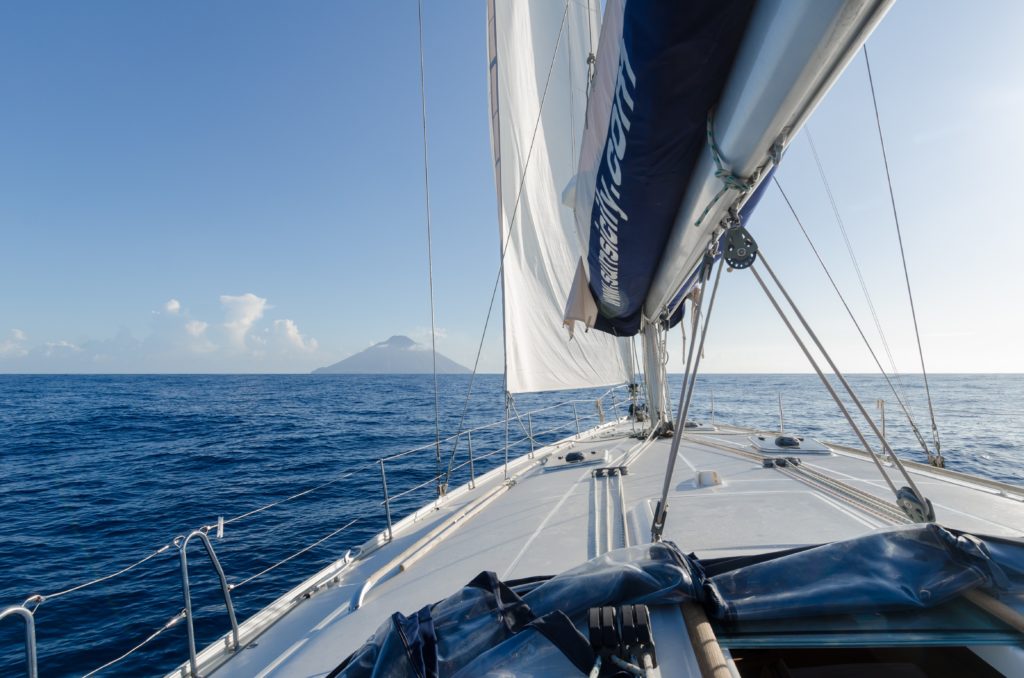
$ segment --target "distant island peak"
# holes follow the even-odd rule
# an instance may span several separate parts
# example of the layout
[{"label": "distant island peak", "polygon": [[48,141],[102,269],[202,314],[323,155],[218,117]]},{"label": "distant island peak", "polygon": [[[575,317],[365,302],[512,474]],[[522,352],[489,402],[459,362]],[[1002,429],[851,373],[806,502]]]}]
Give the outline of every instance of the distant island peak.
[{"label": "distant island peak", "polygon": [[[421,374],[433,372],[433,359],[430,347],[419,343],[404,335],[393,335],[386,340],[373,345],[362,351],[331,365],[314,370],[312,374]],[[437,370],[438,374],[469,374],[470,370],[437,352],[436,357]]]}]

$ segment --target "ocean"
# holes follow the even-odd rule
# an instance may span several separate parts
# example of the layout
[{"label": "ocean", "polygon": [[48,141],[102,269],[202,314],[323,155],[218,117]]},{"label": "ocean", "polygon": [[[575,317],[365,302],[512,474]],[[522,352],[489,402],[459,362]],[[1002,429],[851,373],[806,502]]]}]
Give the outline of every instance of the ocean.
[{"label": "ocean", "polygon": [[[223,538],[212,540],[230,582],[238,584],[320,540],[352,520],[358,521],[310,550],[238,587],[232,595],[240,622],[309,575],[384,528],[379,458],[427,444],[427,449],[385,463],[390,496],[410,491],[392,503],[394,519],[433,499],[435,473],[433,384],[430,375],[344,376],[60,376],[0,375],[0,605],[18,604],[32,594],[52,594],[121,570],[195,528],[230,519],[313,488],[318,489],[227,524]],[[183,608],[177,549],[167,548],[131,570],[102,583],[48,599],[36,611],[40,674],[44,676],[81,676],[132,649]],[[946,466],[1024,486],[1024,375],[934,375],[930,380]],[[710,420],[713,393],[715,421],[777,429],[780,392],[787,431],[855,445],[856,439],[814,375],[709,375],[699,378],[690,419]],[[521,418],[512,424],[513,456],[530,451],[522,430],[532,424],[535,436],[548,442],[576,431],[572,404],[549,407],[576,397],[576,412],[586,425],[596,422],[595,391],[518,395],[514,405]],[[229,629],[214,572],[197,542],[189,550],[198,646],[204,646]],[[101,675],[162,675],[187,658],[186,630],[181,622]],[[850,380],[873,412],[877,399],[886,399],[887,430],[899,454],[908,459],[925,459],[888,388],[879,376],[853,376]],[[466,428],[503,418],[502,376],[478,375],[466,417]],[[464,408],[469,376],[440,376],[442,437],[455,431]],[[18,675],[24,668],[21,621],[9,618],[0,623],[0,675]],[[477,474],[503,461],[504,427],[498,426],[472,434]],[[929,441],[930,427],[920,378],[904,378],[916,420]],[[464,441],[456,453],[453,483],[465,482],[469,471]],[[443,468],[453,450],[449,443],[442,444]],[[550,407],[527,419],[526,411]]]}]

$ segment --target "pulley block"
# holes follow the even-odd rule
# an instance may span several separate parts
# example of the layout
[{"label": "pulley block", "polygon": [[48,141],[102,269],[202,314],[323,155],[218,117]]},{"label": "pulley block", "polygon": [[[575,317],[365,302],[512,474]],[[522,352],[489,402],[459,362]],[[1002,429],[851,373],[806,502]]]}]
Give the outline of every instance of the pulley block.
[{"label": "pulley block", "polygon": [[935,518],[935,513],[931,501],[926,498],[923,500],[909,487],[901,487],[897,493],[897,503],[907,516],[916,523],[934,522]]},{"label": "pulley block", "polygon": [[758,249],[755,241],[746,229],[739,225],[730,227],[725,233],[722,242],[722,252],[726,263],[733,269],[745,269],[752,265],[755,261]]}]

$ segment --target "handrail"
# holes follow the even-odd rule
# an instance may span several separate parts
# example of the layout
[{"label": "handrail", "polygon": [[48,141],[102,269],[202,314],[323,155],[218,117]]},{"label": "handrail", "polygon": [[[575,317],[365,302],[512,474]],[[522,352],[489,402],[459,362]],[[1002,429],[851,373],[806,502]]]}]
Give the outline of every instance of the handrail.
[{"label": "handrail", "polygon": [[0,620],[10,616],[22,616],[25,626],[26,675],[30,678],[38,678],[37,659],[35,628],[33,613],[23,605],[16,605],[7,608],[0,612]]},{"label": "handrail", "polygon": [[[368,460],[330,480],[226,519],[221,516],[215,524],[203,526],[173,540],[141,559],[108,575],[47,595],[33,595],[22,604],[9,607],[0,612],[0,620],[10,616],[22,616],[25,622],[26,665],[28,678],[38,678],[37,655],[34,614],[30,604],[36,607],[46,601],[90,587],[127,573],[173,547],[178,549],[185,608],[143,641],[118,658],[96,669],[94,673],[124,659],[182,620],[186,621],[189,649],[189,666],[192,676],[198,676],[198,670],[187,554],[187,547],[194,536],[199,538],[217,574],[231,626],[231,632],[227,644],[229,650],[238,650],[240,646],[239,629],[230,591],[266,572],[259,573],[237,585],[229,585],[223,569],[210,540],[209,532],[216,529],[216,537],[222,536],[224,526],[256,515],[342,481],[360,471],[369,469],[374,462]],[[594,403],[595,399],[575,398],[525,412],[526,424],[519,422],[525,436],[501,444],[492,451],[481,455],[474,452],[473,433],[498,428],[506,422],[502,419],[461,431],[442,439],[446,443],[466,437],[468,449],[468,460],[453,467],[448,473],[469,466],[468,490],[476,489],[476,463],[499,454],[505,450],[528,442],[532,458],[540,438],[576,426],[578,437],[581,422],[601,418],[595,415],[581,415],[576,408],[577,403]],[[391,502],[423,488],[439,479],[440,475],[433,476],[424,482],[393,495],[389,491],[384,463],[435,447],[432,443],[376,459],[376,464],[380,467],[388,542],[393,536]],[[533,415],[568,406],[573,408],[573,418],[569,422],[541,431],[534,431]],[[270,570],[307,551],[357,522],[357,518],[310,546],[274,565]],[[613,387],[597,397],[598,403],[612,393],[613,407],[617,408]]]},{"label": "handrail", "polygon": [[[506,441],[500,448],[487,454],[473,456],[472,433],[496,428],[506,423],[505,419],[499,420],[460,431],[441,440],[445,445],[453,440],[457,443],[464,435],[467,439],[468,461],[455,467],[449,461],[449,468],[441,473],[433,475],[412,486],[394,494],[389,489],[387,480],[386,463],[434,448],[435,444],[427,444],[378,458],[377,463],[379,467],[383,497],[381,504],[384,508],[386,523],[386,541],[392,541],[394,536],[391,506],[393,501],[410,495],[444,479],[436,501],[441,502],[452,473],[468,464],[470,468],[469,490],[476,489],[475,462],[482,460],[526,442],[530,444],[530,458],[534,455],[538,436],[545,436],[575,426],[577,439],[582,435],[581,422],[594,420],[604,423],[600,407],[600,402],[611,394],[613,398],[613,406],[617,414],[617,404],[614,400],[615,386],[594,399],[570,399],[551,405],[526,412],[527,424],[523,424],[521,414],[515,413],[526,436],[512,441]],[[568,423],[536,433],[533,428],[532,415],[565,406],[572,407],[572,419]],[[598,413],[587,415],[578,413],[577,403],[597,403]]]},{"label": "handrail", "polygon": [[229,645],[228,650],[238,650],[240,646],[238,626],[230,594],[230,588],[227,582],[223,569],[218,559],[208,536],[203,529],[194,530],[184,537],[176,537],[174,541],[179,550],[180,564],[182,580],[182,590],[185,607],[185,615],[188,638],[190,671],[193,677],[198,678],[197,657],[190,590],[187,556],[187,547],[190,540],[194,537],[199,537],[215,569],[219,579],[232,630],[233,646]]},{"label": "handrail", "polygon": [[[529,416],[569,405],[575,409],[575,405],[581,403],[592,403],[596,400],[602,400],[614,392],[618,386],[607,391],[596,398],[576,398],[528,411],[523,416]],[[448,443],[469,433],[497,427],[504,424],[504,419],[473,427],[440,439],[442,443]],[[381,458],[388,461],[404,457],[417,452],[434,448],[434,443],[427,444],[382,457]],[[585,415],[580,419],[589,418],[596,418],[595,415]]]}]

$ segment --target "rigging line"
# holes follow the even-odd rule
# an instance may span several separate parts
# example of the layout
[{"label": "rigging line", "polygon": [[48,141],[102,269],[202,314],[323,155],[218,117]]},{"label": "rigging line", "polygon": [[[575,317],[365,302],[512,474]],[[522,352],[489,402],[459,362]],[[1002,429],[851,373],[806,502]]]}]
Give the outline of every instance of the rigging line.
[{"label": "rigging line", "polygon": [[526,425],[524,424],[516,406],[514,399],[510,394],[509,399],[512,411],[524,435],[524,440],[529,440],[533,445],[537,442],[531,431],[528,430]]},{"label": "rigging line", "polygon": [[25,608],[30,604],[34,604],[33,611],[45,602],[112,579],[128,572],[166,551],[171,548],[173,544],[165,544],[148,555],[141,559],[115,572],[71,587],[60,591],[49,594],[36,594],[29,597],[25,602]]},{"label": "rigging line", "polygon": [[[711,266],[707,267],[701,288],[701,293],[695,303],[691,299],[691,310],[694,320],[694,324],[680,398],[677,421],[670,446],[670,452],[660,500],[657,506],[657,514],[651,527],[652,541],[660,541],[667,516],[667,500],[682,435],[685,430],[685,424],[694,388],[709,324],[724,264],[724,257],[719,263],[709,303],[707,314],[704,318],[698,346],[696,334],[696,322],[702,307],[706,285],[710,278]],[[690,373],[691,361],[693,361],[692,377]],[[697,354],[694,358],[694,348],[697,348]],[[687,389],[688,376],[690,383]]]},{"label": "rigging line", "polygon": [[187,614],[184,609],[172,617],[163,625],[152,633],[142,641],[122,655],[85,674],[82,678],[89,678],[101,672],[119,662],[125,659],[140,649],[153,640],[165,631],[173,627],[186,618]]},{"label": "rigging line", "polygon": [[[629,384],[628,389],[630,400],[630,411],[631,431],[635,433],[636,422],[639,411],[640,382],[645,380],[638,379],[641,372],[637,356],[635,336],[628,338],[630,353],[630,357],[632,377]],[[646,403],[646,387],[644,387],[644,399]]]},{"label": "rigging line", "polygon": [[[425,83],[424,45],[423,34],[423,0],[418,0],[419,74],[420,78],[421,112],[423,147],[424,181],[428,260],[428,281],[431,321],[431,340],[435,423],[435,455],[436,477],[441,478],[441,461],[439,419],[439,393],[436,360],[436,332],[434,298],[432,264],[432,238],[429,179],[429,163]],[[438,479],[437,490],[439,496],[442,492],[442,484]]]},{"label": "rigging line", "polygon": [[[674,433],[670,447],[670,451],[663,483],[662,497],[656,507],[656,513],[651,529],[652,541],[660,541],[660,537],[663,531],[663,526],[667,512],[666,501],[676,460],[681,432],[685,423],[684,421]],[[685,415],[684,408],[688,379],[692,365],[696,343],[694,340],[690,345],[682,377],[681,391],[678,406],[678,419],[682,420]],[[696,318],[695,308],[703,299],[699,298],[695,300],[691,299],[692,316]],[[658,430],[654,427],[652,434]],[[659,348],[660,352],[664,353],[663,349]]]},{"label": "rigging line", "polygon": [[348,522],[315,542],[238,583],[230,586],[230,590],[234,590],[252,581],[303,554],[308,552],[354,524],[362,520],[362,517],[358,517]]},{"label": "rigging line", "polygon": [[[881,462],[864,435],[853,419],[848,409],[842,401],[814,358],[804,342],[763,280],[755,267],[751,265],[750,269],[759,285],[811,365],[815,372],[845,418],[868,454],[873,460],[886,483],[896,497],[898,497],[898,490],[886,472]],[[759,255],[763,256],[759,249]]]},{"label": "rigging line", "polygon": [[510,405],[512,396],[507,389],[507,373],[506,376],[505,405],[504,438],[504,479],[508,480],[509,436],[509,423]]},{"label": "rigging line", "polygon": [[777,177],[773,176],[773,180],[814,254],[868,350],[876,365],[903,411],[919,443],[922,447],[930,461],[932,456],[925,440],[911,414],[906,404],[897,391],[895,386],[883,367],[876,353],[870,343],[828,268],[810,237],[788,196],[783,189]]},{"label": "rigging line", "polygon": [[[171,548],[174,543],[169,543],[164,545],[137,561],[110,574],[49,594],[35,594],[26,599],[26,604],[34,604],[36,608],[45,602],[109,580],[115,578],[132,570]],[[262,512],[279,505],[306,495],[328,486],[335,484],[355,474],[354,470],[332,480],[310,488],[223,521],[223,525],[227,525]],[[203,529],[213,529],[212,525]]]},{"label": "rigging line", "polygon": [[[591,0],[587,0],[586,8],[588,27],[588,41],[589,49],[588,51],[590,56],[594,56],[593,35],[593,11],[591,7]],[[588,66],[589,64],[589,55],[588,57]]]},{"label": "rigging line", "polygon": [[[547,94],[567,16],[569,5],[567,1],[562,17],[558,35],[540,99],[539,108],[522,172],[509,223],[509,227],[501,248],[498,273],[492,290],[492,294],[478,348],[475,362],[451,454],[445,484],[447,486],[470,401],[481,354],[498,289],[503,279],[505,257],[512,233],[519,206],[526,177],[543,113]],[[505,363],[504,389],[507,394],[507,362]],[[499,221],[503,212],[499,204]],[[500,176],[498,183],[500,193]]]},{"label": "rigging line", "polygon": [[821,179],[832,208],[833,213],[842,236],[849,256],[859,281],[862,292],[866,301],[884,349],[888,357],[892,372],[900,389],[903,400],[909,403],[904,382],[898,370],[884,330],[877,312],[850,239],[827,178],[809,127],[806,130],[807,139]]},{"label": "rigging line", "polygon": [[934,443],[937,455],[941,458],[941,447],[930,390],[912,292],[899,220],[895,200],[889,165],[887,157],[874,84],[866,43],[863,50],[880,144],[886,175],[895,226],[897,234],[907,291],[913,322],[916,340],[928,404]]},{"label": "rigging line", "polygon": [[570,67],[566,69],[567,73],[569,106],[568,111],[570,135],[570,144],[569,151],[571,167],[574,173],[578,167],[578,162],[576,158],[576,128],[574,122],[574,116],[573,69],[571,66],[572,48],[572,24],[570,23],[566,32],[566,60],[570,62]]},{"label": "rigging line", "polygon": [[[337,483],[354,475],[356,471],[350,471],[334,479],[315,486],[279,500],[275,501],[225,520],[222,524],[227,525],[260,513],[276,506],[301,497],[323,488]],[[364,464],[359,467],[359,469],[368,468],[371,464]]]},{"label": "rigging line", "polygon": [[854,390],[840,371],[820,340],[807,321],[767,261],[763,249],[759,251],[761,263],[790,306],[803,327],[819,350],[833,372],[862,416],[881,443],[884,452],[888,453],[893,463],[900,472],[920,501],[922,505],[926,504],[925,495],[920,491],[912,478],[894,452],[885,437],[880,430],[857,396]]}]

